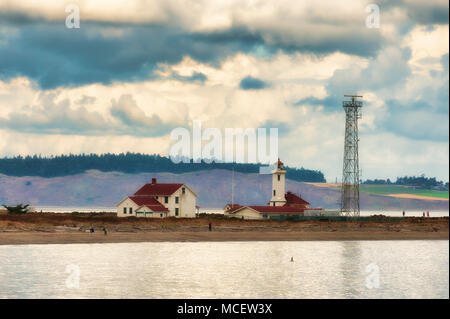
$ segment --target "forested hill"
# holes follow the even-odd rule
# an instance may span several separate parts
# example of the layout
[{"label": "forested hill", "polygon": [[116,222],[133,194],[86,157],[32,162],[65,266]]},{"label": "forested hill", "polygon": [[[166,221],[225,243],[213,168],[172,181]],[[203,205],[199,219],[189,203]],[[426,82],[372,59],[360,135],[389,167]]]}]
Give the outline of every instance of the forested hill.
[{"label": "forested hill", "polygon": [[[221,163],[183,163],[175,164],[169,158],[158,155],[150,155],[135,153],[124,153],[120,154],[105,154],[99,155],[95,154],[67,155],[47,157],[34,156],[5,158],[0,159],[0,174],[12,176],[29,176],[52,177],[72,175],[82,173],[88,170],[97,170],[105,172],[116,171],[126,173],[162,172],[181,173],[217,169],[235,170],[236,172],[249,173],[258,173],[261,165],[255,164]],[[308,182],[326,182],[323,173],[319,171],[286,167],[286,169],[289,179],[297,181]]]}]

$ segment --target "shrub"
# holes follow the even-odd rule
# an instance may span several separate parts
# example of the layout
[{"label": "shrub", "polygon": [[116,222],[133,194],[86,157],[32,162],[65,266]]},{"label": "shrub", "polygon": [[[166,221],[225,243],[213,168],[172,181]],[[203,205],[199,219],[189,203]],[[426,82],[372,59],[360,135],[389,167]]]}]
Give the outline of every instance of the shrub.
[{"label": "shrub", "polygon": [[29,204],[23,205],[24,204],[19,204],[15,206],[9,206],[3,205],[3,207],[5,207],[8,212],[8,213],[13,214],[24,214],[28,213],[29,208]]}]

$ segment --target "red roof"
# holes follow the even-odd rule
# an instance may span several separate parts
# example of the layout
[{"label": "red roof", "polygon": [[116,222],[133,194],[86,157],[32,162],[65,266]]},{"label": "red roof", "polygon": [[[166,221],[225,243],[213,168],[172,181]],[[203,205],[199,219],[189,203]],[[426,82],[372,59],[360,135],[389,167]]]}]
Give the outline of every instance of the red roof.
[{"label": "red roof", "polygon": [[129,198],[139,206],[146,206],[153,211],[158,212],[167,212],[168,210],[165,206],[160,203],[152,196],[130,196]]},{"label": "red roof", "polygon": [[154,196],[161,195],[171,195],[176,191],[182,186],[185,184],[165,183],[148,183],[143,186],[134,194],[135,196],[150,195]]},{"label": "red roof", "polygon": [[237,204],[227,204],[225,207],[226,212],[229,212],[230,213],[244,206]]},{"label": "red roof", "polygon": [[247,206],[261,213],[299,213],[304,212],[305,209],[301,208],[285,206]]},{"label": "red roof", "polygon": [[165,207],[161,205],[160,206],[152,205],[144,205],[139,207],[148,207],[151,211],[156,212],[169,212],[169,210]]},{"label": "red roof", "polygon": [[306,205],[310,205],[310,203],[304,200],[299,196],[289,191],[285,194],[286,204],[284,205],[288,206],[294,204]]}]

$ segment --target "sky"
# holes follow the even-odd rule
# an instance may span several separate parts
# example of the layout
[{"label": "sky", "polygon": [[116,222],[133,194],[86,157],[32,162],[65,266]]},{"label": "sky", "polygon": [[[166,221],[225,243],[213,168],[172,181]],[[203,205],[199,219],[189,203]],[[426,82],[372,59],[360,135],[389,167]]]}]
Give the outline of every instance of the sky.
[{"label": "sky", "polygon": [[[279,156],[287,166],[321,170],[329,182],[341,179],[345,117],[342,105],[344,94],[362,94],[364,104],[359,124],[361,179],[388,178],[424,174],[448,182],[449,170],[449,1],[392,0],[375,2],[371,1],[203,0],[124,0],[110,1],[0,0],[0,157],[39,154],[44,156],[62,154],[136,152],[167,155],[171,144],[170,133],[176,127],[191,127],[194,120],[200,120],[203,128],[240,128],[279,127]],[[66,28],[66,19],[73,11],[65,11],[71,3],[79,8],[80,28]],[[366,19],[374,12],[365,10],[371,2],[379,7],[379,26],[368,28]]]}]

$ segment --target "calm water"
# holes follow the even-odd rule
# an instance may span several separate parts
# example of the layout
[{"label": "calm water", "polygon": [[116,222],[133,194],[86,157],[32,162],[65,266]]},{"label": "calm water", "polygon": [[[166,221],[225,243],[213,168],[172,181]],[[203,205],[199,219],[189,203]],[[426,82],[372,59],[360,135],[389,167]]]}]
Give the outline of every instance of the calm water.
[{"label": "calm water", "polygon": [[[145,243],[0,246],[0,298],[449,298],[449,241],[363,241],[313,242],[261,242]],[[295,262],[289,262],[292,256]]]}]

